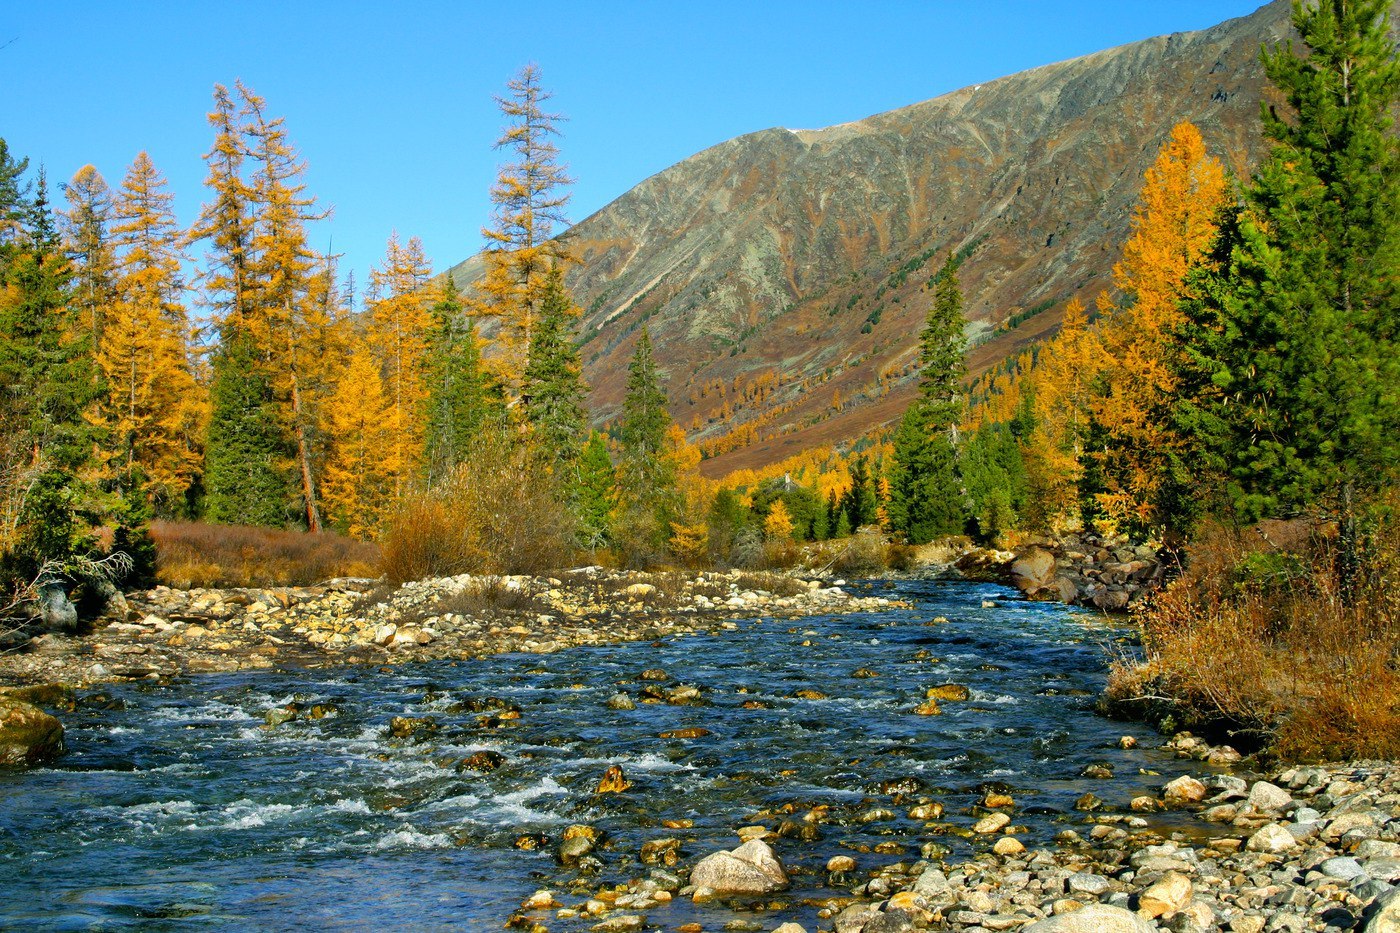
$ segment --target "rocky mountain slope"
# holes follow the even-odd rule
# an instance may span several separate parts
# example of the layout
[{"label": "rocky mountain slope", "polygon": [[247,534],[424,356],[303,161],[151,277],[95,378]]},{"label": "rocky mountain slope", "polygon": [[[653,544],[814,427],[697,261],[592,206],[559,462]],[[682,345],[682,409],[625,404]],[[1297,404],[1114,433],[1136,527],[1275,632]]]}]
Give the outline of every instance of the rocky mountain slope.
[{"label": "rocky mountain slope", "polygon": [[[911,394],[918,333],[928,304],[930,278],[948,250],[960,250],[974,373],[1055,331],[1065,300],[1102,290],[1126,235],[1142,176],[1175,122],[1188,118],[1200,127],[1211,150],[1242,174],[1260,153],[1258,105],[1266,83],[1258,60],[1261,46],[1289,35],[1287,0],[1276,0],[1251,15],[1207,30],[1160,37],[1031,70],[861,120],[820,130],[767,129],[721,143],[651,177],[566,233],[580,260],[567,279],[583,309],[582,352],[599,422],[616,415],[639,326],[647,324],[666,373],[673,414],[695,440],[713,445],[707,473],[771,462],[816,444],[848,439],[898,417]],[[452,270],[463,285],[475,276],[471,260]]]}]

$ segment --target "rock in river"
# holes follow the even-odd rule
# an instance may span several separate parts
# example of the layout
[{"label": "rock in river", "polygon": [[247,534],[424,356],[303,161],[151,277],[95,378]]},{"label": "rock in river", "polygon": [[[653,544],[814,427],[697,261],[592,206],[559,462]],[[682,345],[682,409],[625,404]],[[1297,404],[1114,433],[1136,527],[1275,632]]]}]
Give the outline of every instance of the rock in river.
[{"label": "rock in river", "polygon": [[63,728],[59,721],[31,704],[0,696],[0,765],[33,766],[55,758],[64,751]]},{"label": "rock in river", "polygon": [[1148,933],[1152,928],[1127,909],[1096,903],[1065,914],[1057,915],[1022,928],[1023,933]]},{"label": "rock in river", "polygon": [[768,845],[760,840],[754,839],[733,850],[714,853],[701,860],[691,872],[690,881],[695,889],[694,897],[698,901],[718,896],[767,894],[784,888],[790,883],[781,863]]}]

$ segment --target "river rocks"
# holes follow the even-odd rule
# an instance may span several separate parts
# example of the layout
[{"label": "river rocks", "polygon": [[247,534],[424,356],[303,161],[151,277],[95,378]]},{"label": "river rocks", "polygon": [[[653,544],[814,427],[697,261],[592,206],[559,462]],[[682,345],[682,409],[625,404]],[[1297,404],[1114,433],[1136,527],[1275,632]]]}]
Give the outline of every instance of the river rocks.
[{"label": "river rocks", "polygon": [[1292,798],[1287,792],[1273,784],[1265,781],[1258,781],[1250,788],[1246,804],[1256,811],[1263,812],[1278,812],[1283,810],[1293,802]]},{"label": "river rocks", "polygon": [[1193,887],[1189,877],[1176,871],[1168,871],[1164,877],[1141,894],[1139,898],[1139,912],[1154,918],[1184,910],[1191,902]]},{"label": "river rocks", "polygon": [[1202,782],[1188,775],[1184,775],[1164,785],[1163,798],[1167,805],[1177,807],[1197,803],[1206,798],[1207,789]]},{"label": "river rocks", "polygon": [[660,732],[658,737],[665,739],[691,739],[705,737],[712,734],[710,730],[700,727],[687,727],[683,728]]},{"label": "river rocks", "polygon": [[456,766],[457,771],[470,771],[478,773],[490,773],[499,769],[505,762],[505,756],[498,752],[491,750],[482,750],[462,759]]},{"label": "river rocks", "polygon": [[789,880],[780,861],[767,844],[755,839],[744,843],[734,850],[717,852],[702,859],[691,871],[690,880],[696,901],[734,895],[763,895],[787,888]]},{"label": "river rocks", "polygon": [[957,559],[953,566],[968,578],[1004,583],[1017,588],[1029,598],[1090,605],[1105,611],[1116,612],[1129,608],[1151,590],[1161,585],[1165,575],[1165,564],[1157,552],[1148,546],[1130,546],[1124,536],[1106,539],[1090,534],[1068,536],[1058,542],[1032,543],[1014,553],[972,548]]},{"label": "river rocks", "polygon": [[613,765],[608,768],[598,783],[595,792],[599,794],[623,793],[633,785],[625,776],[623,769],[618,765]]},{"label": "river rocks", "polygon": [[1273,854],[1285,852],[1298,846],[1298,841],[1285,827],[1279,824],[1268,824],[1257,831],[1249,838],[1245,846],[1249,851]]},{"label": "river rocks", "polygon": [[1400,888],[1395,888],[1377,899],[1368,918],[1362,928],[1363,933],[1400,933]]},{"label": "river rocks", "polygon": [[407,717],[397,716],[391,718],[388,728],[389,736],[396,738],[406,738],[423,736],[437,731],[438,727],[437,721],[432,717]]},{"label": "river rocks", "polygon": [[968,700],[970,696],[969,688],[965,685],[949,683],[927,688],[925,695],[927,699],[958,702]]},{"label": "river rocks", "polygon": [[941,708],[936,699],[927,699],[913,709],[914,714],[924,716],[935,716],[943,714]]},{"label": "river rocks", "polygon": [[511,652],[545,653],[567,648],[734,628],[734,619],[791,618],[845,611],[879,611],[901,607],[899,601],[879,596],[863,597],[778,573],[706,572],[693,575],[651,574],[583,567],[550,578],[464,575],[411,582],[392,590],[370,593],[377,581],[344,579],[312,587],[178,590],[163,586],[127,596],[128,610],[90,635],[46,635],[30,640],[24,653],[0,654],[0,682],[160,680],[183,674],[267,668],[286,664],[313,667],[333,663],[398,663],[407,661],[471,658]]},{"label": "river rocks", "polygon": [[1009,570],[1014,584],[1024,592],[1031,593],[1049,587],[1055,578],[1056,560],[1052,553],[1040,547],[1033,546],[1021,552],[1011,564]]},{"label": "river rocks", "polygon": [[1023,933],[1148,933],[1152,929],[1133,913],[1123,908],[1101,904],[1095,904],[1022,927]]},{"label": "river rocks", "polygon": [[622,693],[611,696],[606,704],[608,708],[619,711],[632,711],[636,709],[636,704],[630,697]]},{"label": "river rocks", "polygon": [[640,859],[643,864],[654,865],[674,866],[678,861],[681,843],[679,839],[673,838],[662,838],[664,839],[651,840],[643,844],[640,853]]},{"label": "river rocks", "polygon": [[64,730],[59,720],[35,706],[0,694],[0,766],[35,766],[56,758],[64,752]]},{"label": "river rocks", "polygon": [[574,824],[565,829],[559,849],[556,854],[558,861],[566,867],[576,867],[582,859],[590,855],[602,837],[597,829],[591,826],[580,824]]},{"label": "river rocks", "polygon": [[992,813],[979,820],[972,828],[974,833],[985,835],[999,833],[1011,823],[1011,819],[1006,813]]}]

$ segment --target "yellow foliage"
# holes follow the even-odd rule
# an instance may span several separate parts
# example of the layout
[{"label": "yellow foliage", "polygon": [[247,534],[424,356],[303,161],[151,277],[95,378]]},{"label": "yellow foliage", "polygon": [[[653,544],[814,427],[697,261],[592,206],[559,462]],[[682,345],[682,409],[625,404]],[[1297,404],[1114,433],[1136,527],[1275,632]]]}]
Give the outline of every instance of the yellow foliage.
[{"label": "yellow foliage", "polygon": [[430,305],[434,297],[427,286],[433,272],[417,236],[403,245],[395,232],[389,239],[383,266],[372,271],[372,288],[380,297],[371,303],[368,339],[377,357],[384,380],[385,406],[383,417],[390,442],[376,454],[384,459],[396,495],[401,494],[421,463],[425,446],[424,409],[428,395],[426,371],[429,329],[431,325]]},{"label": "yellow foliage", "polygon": [[764,522],[764,533],[767,540],[777,542],[791,541],[793,534],[793,523],[787,508],[781,499],[777,499],[773,503]]},{"label": "yellow foliage", "polygon": [[327,513],[333,523],[354,538],[368,540],[376,536],[393,502],[395,476],[386,454],[394,445],[393,431],[388,421],[379,365],[364,340],[353,341],[346,368],[327,406],[326,420],[332,442],[322,481],[322,495]]}]

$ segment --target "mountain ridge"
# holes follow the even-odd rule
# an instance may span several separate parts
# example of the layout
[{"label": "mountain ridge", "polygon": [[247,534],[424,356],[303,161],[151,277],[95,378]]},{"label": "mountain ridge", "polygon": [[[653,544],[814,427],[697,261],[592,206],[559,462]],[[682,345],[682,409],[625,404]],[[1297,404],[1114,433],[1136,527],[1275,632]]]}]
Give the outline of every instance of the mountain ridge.
[{"label": "mountain ridge", "polygon": [[[663,367],[672,414],[711,455],[702,468],[712,475],[778,460],[807,447],[850,439],[897,418],[912,392],[918,334],[929,299],[929,278],[950,249],[961,253],[972,372],[982,371],[1055,331],[1064,302],[1109,287],[1111,267],[1126,236],[1143,173],[1175,123],[1186,118],[1200,126],[1210,151],[1243,176],[1262,151],[1258,114],[1265,86],[1258,50],[1289,35],[1288,0],[1277,1],[1205,30],[1159,36],[970,85],[902,107],[813,131],[770,127],[717,143],[646,179],[562,235],[579,260],[566,279],[583,310],[580,343],[596,421],[616,416],[637,331],[646,323]],[[475,278],[471,260],[450,270],[462,285]]]}]

